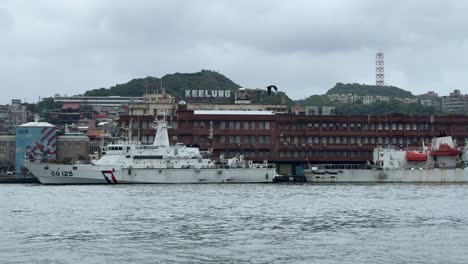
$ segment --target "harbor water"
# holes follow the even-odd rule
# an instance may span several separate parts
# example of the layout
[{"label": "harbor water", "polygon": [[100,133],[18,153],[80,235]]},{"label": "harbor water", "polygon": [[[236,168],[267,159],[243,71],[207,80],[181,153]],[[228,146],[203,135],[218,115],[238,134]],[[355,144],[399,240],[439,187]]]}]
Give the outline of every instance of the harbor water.
[{"label": "harbor water", "polygon": [[305,184],[257,184],[153,185],[45,186],[34,184],[0,184],[0,263],[372,263],[468,263],[468,184],[425,184],[317,185]]}]

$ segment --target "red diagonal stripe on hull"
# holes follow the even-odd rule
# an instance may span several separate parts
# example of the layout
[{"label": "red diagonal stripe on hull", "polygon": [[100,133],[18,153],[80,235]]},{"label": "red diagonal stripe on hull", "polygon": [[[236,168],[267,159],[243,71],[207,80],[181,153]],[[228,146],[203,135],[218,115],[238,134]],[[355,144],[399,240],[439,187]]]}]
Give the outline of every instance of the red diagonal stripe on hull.
[{"label": "red diagonal stripe on hull", "polygon": [[111,177],[112,181],[116,184],[118,183],[113,173],[111,173],[112,176]]},{"label": "red diagonal stripe on hull", "polygon": [[41,134],[43,134],[46,130],[48,128],[45,127],[41,129]]}]

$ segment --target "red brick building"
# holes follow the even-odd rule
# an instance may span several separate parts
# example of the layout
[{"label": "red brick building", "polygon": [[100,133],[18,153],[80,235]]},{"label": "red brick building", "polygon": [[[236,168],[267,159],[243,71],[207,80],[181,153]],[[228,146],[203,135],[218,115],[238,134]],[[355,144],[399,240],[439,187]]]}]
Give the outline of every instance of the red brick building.
[{"label": "red brick building", "polygon": [[[300,116],[293,114],[275,114],[265,111],[207,111],[187,110],[185,106],[180,106],[176,115],[172,117],[173,127],[170,131],[171,141],[189,144],[198,144],[201,149],[212,149],[214,159],[222,155],[228,158],[242,153],[247,158],[256,161],[267,160],[278,164],[283,172],[296,173],[295,168],[308,163],[363,163],[372,159],[372,150],[379,145],[420,146],[422,141],[429,143],[432,138],[443,132],[454,137],[458,145],[462,145],[468,141],[468,116],[413,116],[397,115],[375,116]],[[134,123],[134,135],[138,135],[143,142],[151,142],[154,132],[151,126],[154,116],[121,116],[121,122],[127,123],[131,117]]]}]

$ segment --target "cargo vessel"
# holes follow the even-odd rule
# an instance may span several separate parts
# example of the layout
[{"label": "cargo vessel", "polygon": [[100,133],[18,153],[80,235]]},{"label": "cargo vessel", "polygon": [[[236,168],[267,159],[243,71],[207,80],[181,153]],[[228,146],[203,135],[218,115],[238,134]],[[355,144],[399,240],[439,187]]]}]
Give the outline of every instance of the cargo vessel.
[{"label": "cargo vessel", "polygon": [[169,124],[163,120],[157,120],[153,123],[156,130],[155,138],[152,145],[144,145],[127,141],[109,145],[102,150],[102,157],[90,164],[63,164],[48,162],[35,162],[25,159],[25,167],[43,184],[98,184],[139,183],[260,183],[273,182],[277,175],[275,166],[265,161],[261,163],[255,163],[244,159],[242,155],[229,159],[212,160],[208,155],[204,155],[197,147],[189,147],[182,144],[170,145],[168,134]]},{"label": "cargo vessel", "polygon": [[459,150],[451,136],[441,136],[432,139],[431,144],[425,145],[423,142],[421,148],[406,149],[394,147],[379,147],[374,149],[373,154],[373,161],[366,165],[346,164],[329,164],[311,165],[304,171],[307,182],[324,183],[338,182],[345,183],[373,183],[377,182],[388,183],[459,183],[468,182],[468,146]]}]

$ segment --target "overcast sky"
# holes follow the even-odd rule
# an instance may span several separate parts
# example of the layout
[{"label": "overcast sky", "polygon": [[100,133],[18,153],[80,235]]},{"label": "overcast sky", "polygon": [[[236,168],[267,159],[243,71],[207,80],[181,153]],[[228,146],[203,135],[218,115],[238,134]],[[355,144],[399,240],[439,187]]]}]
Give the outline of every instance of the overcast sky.
[{"label": "overcast sky", "polygon": [[275,84],[294,99],[325,92],[337,82],[375,84],[375,54],[380,48],[385,54],[385,82],[411,91],[417,95],[433,89],[443,96],[456,88],[468,93],[468,1],[397,1],[355,0],[251,1],[233,0],[181,1],[131,0],[127,1],[107,0],[44,0],[40,1],[0,0],[0,92],[0,104],[8,103],[12,98],[25,99],[29,102],[36,102],[39,96],[44,97],[60,94],[75,95],[90,89],[105,87],[150,75],[158,77],[175,72],[195,72],[205,69],[217,70],[242,86],[254,88]]}]

